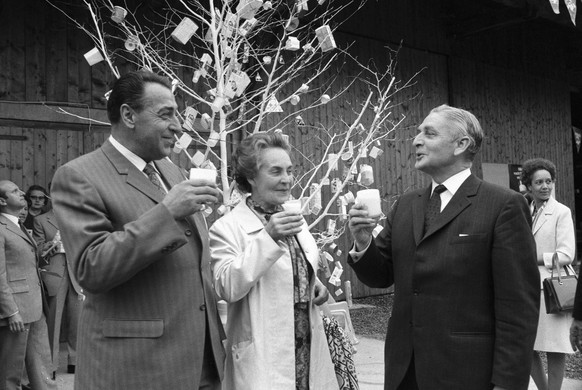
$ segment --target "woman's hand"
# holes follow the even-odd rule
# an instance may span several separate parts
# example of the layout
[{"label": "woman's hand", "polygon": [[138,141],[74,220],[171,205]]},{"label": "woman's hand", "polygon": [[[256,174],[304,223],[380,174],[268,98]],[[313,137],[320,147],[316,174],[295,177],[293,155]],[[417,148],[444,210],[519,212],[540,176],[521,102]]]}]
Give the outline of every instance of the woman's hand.
[{"label": "woman's hand", "polygon": [[319,306],[326,302],[327,302],[329,295],[328,289],[322,284],[317,283],[314,287],[314,296],[312,300],[314,304],[318,305]]},{"label": "woman's hand", "polygon": [[265,229],[275,242],[288,236],[292,236],[299,233],[301,231],[301,227],[303,223],[303,218],[301,214],[294,212],[284,211],[272,215],[269,221],[265,227]]}]

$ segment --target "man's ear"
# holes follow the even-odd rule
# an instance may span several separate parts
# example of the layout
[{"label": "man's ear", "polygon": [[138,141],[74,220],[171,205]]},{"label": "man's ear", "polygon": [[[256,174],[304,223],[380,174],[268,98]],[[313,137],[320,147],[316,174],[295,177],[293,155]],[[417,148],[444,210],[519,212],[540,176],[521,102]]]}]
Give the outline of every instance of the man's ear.
[{"label": "man's ear", "polygon": [[122,104],[120,108],[120,112],[121,120],[125,125],[126,127],[130,128],[134,128],[135,124],[135,112],[130,106],[126,104]]},{"label": "man's ear", "polygon": [[460,155],[464,153],[468,150],[470,144],[470,140],[469,138],[465,136],[458,139],[454,142],[456,143],[455,148],[454,155],[456,156]]},{"label": "man's ear", "polygon": [[0,206],[6,206],[7,204],[7,200],[4,198],[0,197]]}]

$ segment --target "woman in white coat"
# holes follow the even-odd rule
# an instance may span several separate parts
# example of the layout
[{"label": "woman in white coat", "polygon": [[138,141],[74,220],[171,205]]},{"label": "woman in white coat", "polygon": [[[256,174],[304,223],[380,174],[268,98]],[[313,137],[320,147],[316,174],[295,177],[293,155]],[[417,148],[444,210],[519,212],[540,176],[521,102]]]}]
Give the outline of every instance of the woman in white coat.
[{"label": "woman in white coat", "polygon": [[235,180],[241,192],[250,193],[232,211],[214,223],[210,230],[210,246],[215,289],[220,298],[227,302],[227,356],[223,388],[231,390],[255,389],[300,390],[339,389],[318,306],[326,302],[328,295],[327,289],[317,278],[319,252],[315,242],[299,212],[283,211],[282,204],[289,199],[293,167],[289,154],[290,147],[279,134],[257,133],[243,140],[232,158]]},{"label": "woman in white coat", "polygon": [[[551,276],[552,259],[555,255],[560,265],[560,272],[565,275],[564,267],[569,266],[575,258],[575,237],[573,221],[570,209],[553,198],[552,194],[556,177],[556,168],[553,162],[540,158],[525,161],[522,168],[522,181],[526,186],[533,200],[531,204],[532,218],[532,227],[537,249],[537,260],[539,268],[541,281]],[[571,313],[551,314],[546,314],[544,296],[542,292],[538,329],[534,347],[534,354],[531,375],[539,390],[560,390],[563,381],[565,364],[565,353],[575,353],[569,342],[569,329],[572,322]],[[548,365],[548,375],[546,376],[542,363],[540,352],[546,352]],[[554,269],[554,276],[558,271]]]}]

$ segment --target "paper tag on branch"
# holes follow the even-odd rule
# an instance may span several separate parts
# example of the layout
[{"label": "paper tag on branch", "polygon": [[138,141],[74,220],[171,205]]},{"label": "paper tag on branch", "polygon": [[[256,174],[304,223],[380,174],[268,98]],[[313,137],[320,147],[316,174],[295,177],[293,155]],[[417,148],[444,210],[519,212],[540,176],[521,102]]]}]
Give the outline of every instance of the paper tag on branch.
[{"label": "paper tag on branch", "polygon": [[253,28],[257,25],[258,20],[254,18],[252,18],[247,20],[240,26],[238,31],[241,36],[244,37],[251,32]]},{"label": "paper tag on branch", "polygon": [[340,278],[344,270],[336,267],[332,273],[332,274],[329,280],[329,283],[337,286],[341,285],[341,282]]},{"label": "paper tag on branch", "polygon": [[348,150],[342,154],[341,158],[342,160],[346,161],[352,158],[353,156],[353,141],[348,141]]},{"label": "paper tag on branch", "polygon": [[187,107],[184,116],[184,121],[182,125],[183,128],[187,130],[192,131],[194,130],[194,122],[198,114],[198,111],[192,107]]},{"label": "paper tag on branch", "polygon": [[329,252],[325,251],[322,252],[323,256],[327,262],[334,262],[334,258],[333,257]]},{"label": "paper tag on branch", "polygon": [[300,46],[300,42],[298,38],[291,36],[289,37],[288,37],[284,48],[287,50],[294,51],[299,50]]},{"label": "paper tag on branch", "polygon": [[241,19],[249,19],[253,18],[258,10],[263,4],[263,0],[240,0],[240,1],[236,9],[237,13]]},{"label": "paper tag on branch", "polygon": [[339,156],[336,154],[331,153],[329,154],[328,155],[328,165],[330,170],[333,171],[337,171],[338,169],[338,164]]},{"label": "paper tag on branch", "polygon": [[194,166],[199,167],[204,163],[205,157],[204,153],[200,152],[202,151],[197,151],[192,157],[191,162]]},{"label": "paper tag on branch", "polygon": [[184,132],[177,142],[177,143],[181,149],[187,149],[191,143],[193,139],[189,134]]},{"label": "paper tag on branch", "polygon": [[243,71],[233,71],[230,75],[225,87],[225,94],[228,98],[232,99],[236,96],[241,96],[244,91],[251,81],[247,74]]},{"label": "paper tag on branch", "polygon": [[340,191],[341,184],[342,184],[340,179],[338,178],[333,178],[331,182],[331,190],[332,194],[334,194]]},{"label": "paper tag on branch", "polygon": [[97,47],[96,47],[84,54],[84,56],[89,65],[92,66],[104,60],[103,56]]},{"label": "paper tag on branch", "polygon": [[375,146],[373,146],[369,154],[369,156],[375,159],[383,154],[383,150],[380,149]]},{"label": "paper tag on branch", "polygon": [[337,47],[329,25],[325,25],[320,27],[315,30],[316,36],[319,42],[322,52],[326,52],[334,49]]},{"label": "paper tag on branch", "polygon": [[271,97],[269,100],[265,109],[266,112],[283,112],[283,111],[278,101],[275,97]]},{"label": "paper tag on branch", "polygon": [[329,219],[327,225],[327,234],[331,236],[332,235],[334,234],[336,226],[336,221],[333,219]]},{"label": "paper tag on branch", "polygon": [[360,177],[359,175],[360,180],[359,180],[361,185],[365,186],[369,186],[374,183],[374,177],[373,170],[372,166],[366,164],[362,164],[360,167]]},{"label": "paper tag on branch", "polygon": [[208,130],[210,128],[212,120],[209,114],[208,113],[204,113],[201,117],[200,121],[202,126],[205,130]]},{"label": "paper tag on branch", "polygon": [[310,185],[310,194],[312,197],[309,206],[312,214],[317,215],[321,212],[322,208],[322,197],[321,190],[320,186],[316,183],[314,183]]},{"label": "paper tag on branch", "polygon": [[231,12],[228,12],[225,17],[223,26],[221,32],[223,39],[226,39],[234,37],[236,31],[238,26],[237,25],[237,15]]},{"label": "paper tag on branch", "polygon": [[217,132],[213,130],[212,130],[209,135],[208,139],[207,140],[207,146],[212,148],[213,147],[217,144],[220,138],[220,134]]},{"label": "paper tag on branch", "polygon": [[171,35],[175,40],[182,44],[186,44],[195,33],[198,29],[198,25],[188,17],[185,17],[180,23],[174,30]]}]

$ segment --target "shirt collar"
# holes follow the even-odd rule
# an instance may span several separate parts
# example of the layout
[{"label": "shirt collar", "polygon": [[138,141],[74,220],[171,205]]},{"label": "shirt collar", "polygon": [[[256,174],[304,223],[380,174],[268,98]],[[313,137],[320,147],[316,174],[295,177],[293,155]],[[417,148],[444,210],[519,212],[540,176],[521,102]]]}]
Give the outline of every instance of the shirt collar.
[{"label": "shirt collar", "polygon": [[11,214],[4,213],[0,213],[4,216],[18,226],[20,226],[19,222],[19,218],[18,217]]},{"label": "shirt collar", "polygon": [[147,163],[140,157],[128,149],[116,140],[110,134],[109,140],[115,149],[116,149],[134,165],[139,171],[143,171]]},{"label": "shirt collar", "polygon": [[[471,174],[470,168],[468,168],[450,177],[442,183],[450,193],[453,195],[457,192],[460,187],[464,182]],[[431,196],[435,187],[440,183],[436,183],[433,179],[432,184]]]}]

